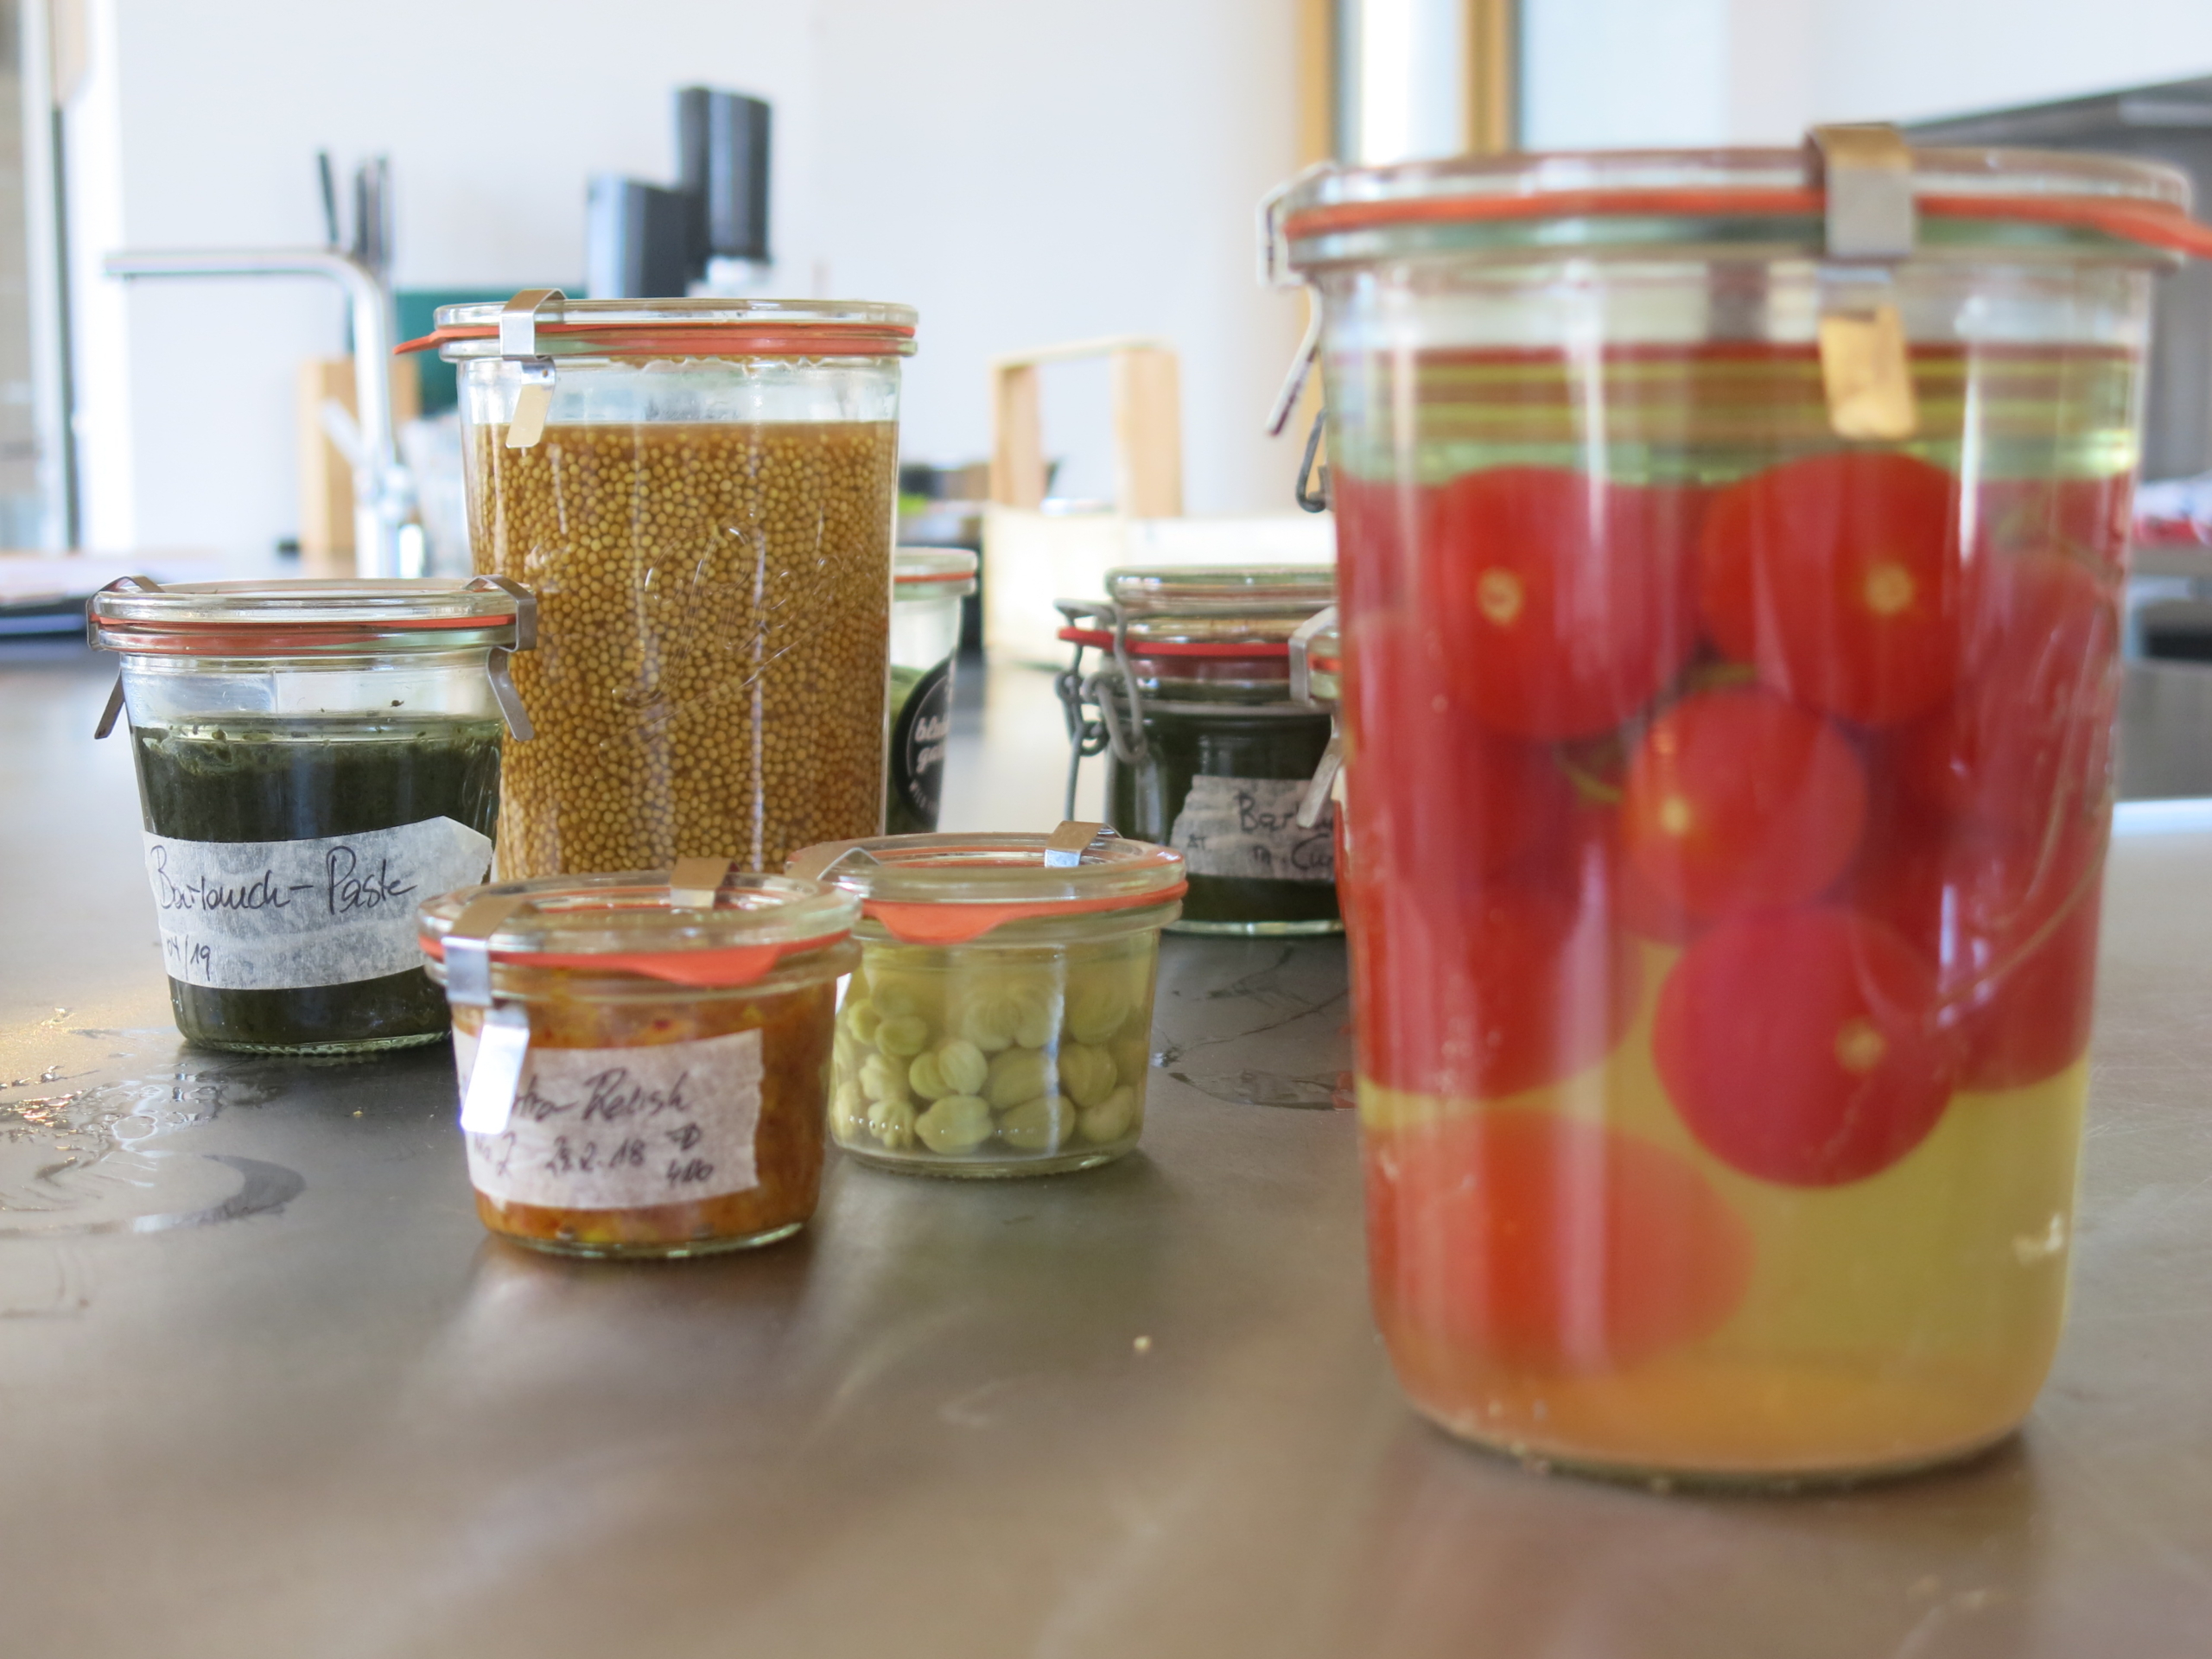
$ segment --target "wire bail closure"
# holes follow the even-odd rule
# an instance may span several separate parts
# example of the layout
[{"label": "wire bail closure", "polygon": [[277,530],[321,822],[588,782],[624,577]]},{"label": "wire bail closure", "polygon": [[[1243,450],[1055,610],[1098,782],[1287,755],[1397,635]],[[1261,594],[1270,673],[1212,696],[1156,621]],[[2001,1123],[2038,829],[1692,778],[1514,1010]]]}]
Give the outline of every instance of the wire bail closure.
[{"label": "wire bail closure", "polygon": [[492,646],[486,657],[486,676],[509,735],[519,741],[534,739],[534,726],[512,677],[511,659],[514,652],[536,649],[537,626],[537,603],[534,592],[520,583],[499,575],[475,575],[464,591],[499,591],[515,601],[513,645]]},{"label": "wire bail closure", "polygon": [[525,449],[535,447],[542,437],[557,378],[552,357],[540,353],[536,332],[539,321],[559,321],[567,296],[559,289],[520,290],[501,309],[499,326],[499,358],[518,365],[520,382],[505,443],[506,448]]},{"label": "wire bail closure", "polygon": [[[124,707],[125,699],[124,677],[120,667],[93,734],[95,741],[105,739],[111,734]],[[149,576],[130,575],[116,578],[99,589],[99,593],[131,590],[150,593],[163,592],[162,585]],[[98,644],[98,626],[91,601],[86,607],[86,641],[96,647]]]},{"label": "wire bail closure", "polygon": [[512,1113],[530,1042],[528,1012],[519,1004],[498,1002],[492,988],[490,939],[513,913],[530,906],[530,899],[520,894],[486,894],[463,907],[442,942],[448,1002],[485,1010],[468,1075],[461,1079],[460,1124],[465,1133],[495,1135],[504,1132]]},{"label": "wire bail closure", "polygon": [[1831,430],[1847,441],[1900,441],[1917,431],[1917,405],[1911,381],[1908,346],[1896,293],[1895,268],[1916,251],[1917,219],[1911,150],[1894,125],[1877,124],[1818,126],[1808,131],[1806,150],[1809,185],[1824,193],[1825,258],[1820,269],[1819,352]]},{"label": "wire bail closure", "polygon": [[[1111,748],[1116,761],[1135,767],[1148,757],[1142,696],[1128,656],[1126,613],[1117,603],[1075,601],[1055,601],[1071,628],[1081,628],[1086,622],[1102,625],[1113,634],[1112,658],[1087,677],[1083,671],[1084,642],[1076,641],[1070,667],[1056,676],[1055,688],[1062,704],[1071,748],[1064,810],[1065,819],[1073,822],[1081,760]],[[1086,712],[1090,706],[1098,709],[1095,716]]]},{"label": "wire bail closure", "polygon": [[[1344,747],[1341,721],[1334,701],[1325,701],[1331,717],[1331,735],[1295,813],[1295,822],[1300,829],[1315,829],[1331,800],[1340,800]],[[1325,703],[1313,694],[1310,654],[1313,640],[1338,625],[1338,608],[1334,604],[1313,614],[1294,632],[1287,642],[1291,698],[1300,702]]]}]

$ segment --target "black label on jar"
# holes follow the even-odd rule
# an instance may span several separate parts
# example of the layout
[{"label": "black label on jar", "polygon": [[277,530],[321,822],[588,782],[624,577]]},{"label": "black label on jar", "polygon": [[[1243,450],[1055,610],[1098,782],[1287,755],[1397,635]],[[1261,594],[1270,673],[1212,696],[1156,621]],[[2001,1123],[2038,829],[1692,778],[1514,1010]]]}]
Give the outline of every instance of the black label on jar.
[{"label": "black label on jar", "polygon": [[953,662],[949,658],[924,673],[910,688],[895,709],[890,744],[888,823],[893,834],[935,830],[938,820],[945,745],[950,728]]}]

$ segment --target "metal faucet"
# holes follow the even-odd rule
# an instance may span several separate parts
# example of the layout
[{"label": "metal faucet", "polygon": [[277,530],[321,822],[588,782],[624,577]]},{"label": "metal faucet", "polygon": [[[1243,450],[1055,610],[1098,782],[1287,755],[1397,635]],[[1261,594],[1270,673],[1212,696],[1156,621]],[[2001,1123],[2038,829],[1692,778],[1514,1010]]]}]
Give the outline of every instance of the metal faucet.
[{"label": "metal faucet", "polygon": [[359,446],[353,459],[356,571],[363,578],[402,575],[401,532],[414,507],[414,482],[397,458],[389,379],[396,324],[391,294],[373,270],[358,259],[333,249],[294,249],[118,251],[103,261],[106,275],[124,279],[151,277],[321,276],[334,281],[346,291],[350,308]]}]

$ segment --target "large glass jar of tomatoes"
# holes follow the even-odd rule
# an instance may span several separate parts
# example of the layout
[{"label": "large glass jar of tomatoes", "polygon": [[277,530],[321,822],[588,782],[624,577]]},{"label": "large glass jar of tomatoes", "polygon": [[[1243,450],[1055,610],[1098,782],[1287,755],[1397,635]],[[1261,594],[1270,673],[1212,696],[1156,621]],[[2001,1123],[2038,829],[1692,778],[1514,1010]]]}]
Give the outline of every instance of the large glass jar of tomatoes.
[{"label": "large glass jar of tomatoes", "polygon": [[1586,1469],[1760,1482],[1902,1471],[1971,1453],[2019,1424],[2046,1375],[2065,1301],[2118,680],[2115,629],[2153,274],[2212,236],[2189,221],[2180,175],[2133,162],[1975,151],[1902,151],[1904,247],[1840,264],[1825,213],[1851,181],[1790,151],[1504,157],[1309,175],[1270,204],[1271,257],[1318,292],[1340,563],[1352,956],[1373,1302],[1402,1382],[1419,1408],[1468,1439]]}]

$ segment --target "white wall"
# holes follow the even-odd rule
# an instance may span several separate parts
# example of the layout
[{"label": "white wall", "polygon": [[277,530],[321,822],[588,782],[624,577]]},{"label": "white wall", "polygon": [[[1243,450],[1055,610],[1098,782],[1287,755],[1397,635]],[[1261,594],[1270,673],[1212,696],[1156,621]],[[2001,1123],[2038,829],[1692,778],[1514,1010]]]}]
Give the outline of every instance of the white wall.
[{"label": "white wall", "polygon": [[[1259,429],[1298,339],[1300,301],[1256,287],[1256,202],[1295,166],[1294,9],[1274,0],[1122,0],[1112,7],[988,0],[922,6],[909,0],[817,0],[818,60],[831,66],[820,103],[822,244],[836,291],[907,300],[921,308],[920,350],[911,364],[904,442],[910,456],[950,462],[983,457],[989,448],[985,360],[993,353],[1121,332],[1166,335],[1182,353],[1187,510],[1287,509],[1296,457]],[[1047,375],[1047,435],[1052,453],[1067,456],[1065,493],[1110,493],[1103,377]]]},{"label": "white wall", "polygon": [[[1163,333],[1184,349],[1188,496],[1192,511],[1281,505],[1293,464],[1256,429],[1296,335],[1296,302],[1255,287],[1252,214],[1259,194],[1294,168],[1292,8],[1272,0],[1130,0],[1112,9],[1007,0],[628,0],[617,10],[581,0],[385,0],[374,9],[302,0],[93,0],[92,74],[68,110],[81,454],[92,544],[257,555],[297,529],[292,377],[298,359],[343,348],[343,311],[334,294],[300,282],[136,283],[124,290],[96,273],[109,248],[320,243],[314,151],[328,146],[345,171],[366,154],[389,153],[396,178],[397,282],[407,287],[580,282],[585,176],[596,170],[672,175],[671,89],[699,81],[761,94],[776,104],[775,237],[781,289],[906,300],[923,308],[922,351],[911,376],[906,449],[914,459],[963,461],[988,449],[982,360],[989,353],[1103,332]],[[1105,436],[1103,411],[1070,405],[1052,420],[1054,445],[1092,457]]]},{"label": "white wall", "polygon": [[1796,142],[1806,124],[1821,120],[1911,119],[1996,108],[2212,73],[2212,0],[1524,0],[1525,139],[1534,148]]}]

